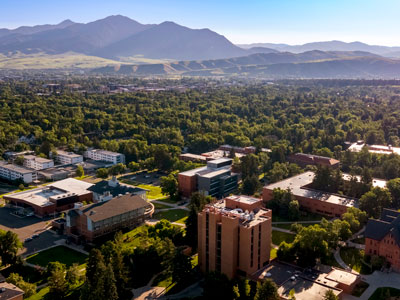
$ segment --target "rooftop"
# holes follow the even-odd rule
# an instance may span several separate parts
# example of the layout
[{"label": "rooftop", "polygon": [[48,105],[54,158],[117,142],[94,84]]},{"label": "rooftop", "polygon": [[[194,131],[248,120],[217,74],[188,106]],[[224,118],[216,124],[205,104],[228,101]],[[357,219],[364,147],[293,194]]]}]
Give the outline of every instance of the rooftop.
[{"label": "rooftop", "polygon": [[250,196],[242,195],[232,195],[227,197],[224,199],[229,199],[237,202],[249,204],[253,204],[258,202],[262,202],[262,199],[256,198]]},{"label": "rooftop", "polygon": [[130,211],[151,206],[152,205],[139,196],[130,194],[116,197],[108,201],[90,205],[91,206],[82,207],[80,210],[90,219],[94,222],[96,222],[116,216],[123,214]]},{"label": "rooftop", "polygon": [[108,180],[104,180],[99,182],[88,188],[88,190],[101,195],[105,193],[106,192],[110,192],[110,194],[114,197],[115,197],[121,194],[127,194],[125,193],[136,194],[145,193],[146,191],[147,190],[138,187],[132,186],[127,185],[116,181],[114,185],[110,185],[110,183]]},{"label": "rooftop", "polygon": [[115,152],[110,151],[101,149],[95,149],[91,150],[88,150],[88,152],[95,152],[105,155],[113,156],[117,156],[122,155],[122,154]]},{"label": "rooftop", "polygon": [[48,163],[53,161],[50,159],[40,157],[33,155],[25,155],[24,158],[26,160],[33,160],[40,163]]},{"label": "rooftop", "polygon": [[23,290],[10,283],[3,282],[1,283],[0,284],[0,300],[8,300],[13,299],[16,297],[24,294]]},{"label": "rooftop", "polygon": [[400,212],[393,210],[388,209],[384,209],[382,213],[381,219],[378,220],[374,219],[370,219],[367,224],[365,231],[365,237],[368,238],[379,241],[383,239],[387,234],[391,233],[393,236],[398,246],[400,247]]},{"label": "rooftop", "polygon": [[69,152],[61,150],[57,150],[57,155],[68,156],[66,157],[75,158],[81,157],[82,156],[73,152]]},{"label": "rooftop", "polygon": [[334,268],[333,268],[331,272],[326,276],[324,277],[327,279],[335,282],[342,283],[346,285],[351,285],[358,280],[359,276],[359,275],[349,272],[340,269]]},{"label": "rooftop", "polygon": [[398,154],[400,155],[400,147],[394,147],[390,145],[387,146],[383,145],[369,145],[361,141],[351,144],[348,150],[354,152],[360,152],[365,145],[367,147],[369,152],[371,153],[380,154],[389,154],[393,153]]},{"label": "rooftop", "polygon": [[356,199],[336,194],[335,194],[311,189],[304,187],[312,183],[315,175],[311,170],[307,172],[303,173],[281,181],[263,187],[272,190],[278,188],[285,190],[290,189],[294,196],[315,199],[335,204],[344,205],[350,207],[356,206],[357,204]]},{"label": "rooftop", "polygon": [[31,173],[36,172],[35,170],[21,166],[13,164],[10,164],[4,161],[0,161],[0,167],[5,168],[11,171],[17,172],[23,174],[27,174]]},{"label": "rooftop", "polygon": [[53,183],[46,186],[42,186],[38,188],[13,194],[7,195],[7,198],[26,201],[24,202],[29,203],[38,206],[47,206],[55,204],[49,200],[51,198],[71,194],[81,195],[88,193],[88,188],[92,186],[92,184],[82,181],[71,178],[61,180]]}]

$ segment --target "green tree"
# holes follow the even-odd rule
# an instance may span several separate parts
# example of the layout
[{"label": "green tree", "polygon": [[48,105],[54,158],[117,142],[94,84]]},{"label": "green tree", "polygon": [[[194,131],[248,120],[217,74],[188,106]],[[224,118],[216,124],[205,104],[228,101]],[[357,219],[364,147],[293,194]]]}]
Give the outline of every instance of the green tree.
[{"label": "green tree", "polygon": [[259,165],[259,161],[257,156],[254,154],[250,154],[241,158],[241,168],[242,178],[244,179],[248,177],[250,177],[254,175],[258,176]]},{"label": "green tree", "polygon": [[74,286],[78,284],[81,280],[81,273],[78,264],[75,263],[67,269],[65,278],[69,286]]},{"label": "green tree", "polygon": [[0,229],[0,255],[1,263],[4,267],[5,266],[9,264],[15,264],[17,260],[18,251],[23,248],[23,246],[19,239],[17,234],[10,231],[5,231]]},{"label": "green tree", "polygon": [[289,202],[288,214],[288,218],[291,220],[298,220],[300,216],[300,206],[298,201],[297,200],[293,200]]},{"label": "green tree", "polygon": [[396,179],[389,180],[387,183],[387,187],[391,195],[392,199],[392,207],[396,208],[400,208],[400,178],[394,178]]},{"label": "green tree", "polygon": [[360,199],[359,205],[360,209],[365,211],[370,217],[379,218],[382,212],[383,208],[390,208],[392,205],[392,200],[391,195],[387,189],[383,189],[378,187],[375,187],[370,191],[364,194]]},{"label": "green tree", "polygon": [[126,166],[124,164],[120,163],[119,163],[112,166],[108,169],[108,174],[111,175],[115,176],[124,173],[126,170]]},{"label": "green tree", "polygon": [[68,286],[68,284],[65,277],[65,268],[63,269],[56,269],[52,270],[49,278],[48,279],[48,284],[50,293],[54,299],[60,299],[64,298],[67,292]]},{"label": "green tree", "polygon": [[140,170],[140,166],[139,163],[132,161],[128,164],[128,168],[133,172],[139,171]]},{"label": "green tree", "polygon": [[81,291],[81,300],[91,300],[100,299],[104,297],[105,282],[105,274],[109,275],[111,274],[107,274],[107,268],[104,262],[104,258],[99,249],[93,249],[90,253],[87,261],[86,272],[86,278],[85,283]]},{"label": "green tree", "polygon": [[36,284],[34,284],[24,281],[23,277],[16,273],[11,273],[7,279],[6,280],[7,283],[9,283],[13,284],[24,291],[25,294],[24,295],[25,298],[28,298],[36,294],[36,288],[37,288]]},{"label": "green tree", "polygon": [[203,297],[206,299],[211,299],[232,300],[234,297],[233,285],[229,280],[226,275],[218,272],[211,272],[206,274],[203,287]]},{"label": "green tree", "polygon": [[118,297],[118,293],[116,284],[116,280],[115,278],[113,269],[111,264],[110,264],[105,268],[105,272],[103,275],[103,286],[104,290],[103,291],[103,295],[104,299],[111,300],[115,300],[119,299]]},{"label": "green tree", "polygon": [[190,277],[192,273],[191,257],[184,254],[182,248],[178,248],[175,253],[174,258],[173,257],[171,268],[172,266],[172,277],[173,281],[178,282],[184,282],[191,278]]},{"label": "green tree", "polygon": [[279,300],[280,298],[278,293],[276,284],[271,280],[268,279],[263,281],[263,283],[258,283],[257,286],[257,291],[254,299],[257,300]]},{"label": "green tree", "polygon": [[178,182],[175,175],[171,173],[167,176],[164,176],[160,178],[160,185],[162,192],[162,193],[167,194],[169,195],[171,200],[177,200],[178,198]]},{"label": "green tree", "polygon": [[334,294],[336,293],[332,292],[334,291],[330,289],[327,291],[326,292],[323,299],[326,300],[339,300],[339,297]]},{"label": "green tree", "polygon": [[23,156],[19,156],[15,158],[14,163],[20,166],[22,166],[24,163],[24,158]]},{"label": "green tree", "polygon": [[242,191],[245,195],[252,195],[257,191],[260,186],[260,183],[257,175],[252,175],[247,177],[243,180],[243,184]]},{"label": "green tree", "polygon": [[84,174],[84,170],[82,166],[83,165],[78,165],[76,171],[77,178],[78,177],[83,177],[85,173]]},{"label": "green tree", "polygon": [[106,178],[108,177],[108,170],[105,168],[99,168],[96,172],[96,177],[105,179]]}]

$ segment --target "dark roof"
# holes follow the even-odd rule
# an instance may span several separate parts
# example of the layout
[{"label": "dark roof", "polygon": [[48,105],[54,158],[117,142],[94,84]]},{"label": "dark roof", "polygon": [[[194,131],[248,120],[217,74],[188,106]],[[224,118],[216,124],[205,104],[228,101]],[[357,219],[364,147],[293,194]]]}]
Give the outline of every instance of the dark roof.
[{"label": "dark roof", "polygon": [[341,162],[337,160],[329,157],[327,157],[316,155],[300,153],[296,153],[289,156],[289,159],[292,160],[313,165],[314,164],[327,165],[331,166],[336,165],[340,163]]},{"label": "dark roof", "polygon": [[108,191],[114,197],[128,193],[133,194],[137,194],[141,193],[146,192],[146,190],[138,187],[135,187],[119,183],[119,181],[115,187],[109,185],[109,183],[107,180],[103,180],[88,188],[88,190],[101,195]]},{"label": "dark roof", "polygon": [[[21,295],[25,294],[24,293],[21,289],[12,284],[6,283],[7,282],[3,282],[1,283],[0,284],[0,300],[6,300],[13,299],[18,296]],[[4,291],[1,290],[4,289]]]},{"label": "dark roof", "polygon": [[396,241],[397,244],[400,248],[400,212],[393,210],[388,209],[384,209],[382,213],[381,219],[377,220],[373,219],[370,219],[367,224],[365,232],[365,237],[368,238],[380,241],[388,234],[391,233]]},{"label": "dark roof", "polygon": [[90,219],[95,222],[110,218],[114,216],[120,215],[124,213],[142,208],[146,208],[151,205],[141,197],[136,195],[129,194],[116,197],[108,201],[94,204],[90,205],[91,206],[81,208],[81,211]]}]

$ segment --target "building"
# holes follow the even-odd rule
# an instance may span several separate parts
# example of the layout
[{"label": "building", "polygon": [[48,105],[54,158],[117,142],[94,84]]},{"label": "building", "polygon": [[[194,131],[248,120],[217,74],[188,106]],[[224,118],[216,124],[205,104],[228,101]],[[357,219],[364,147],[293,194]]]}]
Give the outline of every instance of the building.
[{"label": "building", "polygon": [[30,168],[36,170],[41,170],[50,168],[54,167],[54,162],[53,160],[40,157],[32,155],[26,155],[25,157],[24,155],[24,160],[23,165],[28,168]]},{"label": "building", "polygon": [[23,182],[28,184],[33,182],[37,180],[37,173],[35,170],[20,166],[12,164],[2,161],[0,161],[0,177],[7,180],[13,181],[18,180],[22,180]]},{"label": "building", "polygon": [[207,205],[198,215],[198,240],[199,264],[200,268],[203,272],[216,271],[226,274],[230,279],[237,275],[246,276],[252,274],[269,263],[270,258],[271,240],[272,212],[262,207],[262,200],[246,196],[231,196],[216,203]]},{"label": "building", "polygon": [[75,175],[76,173],[76,167],[74,166],[68,167],[70,166],[67,166],[63,167],[58,167],[50,168],[38,171],[38,179],[42,180],[43,179],[49,181],[57,181],[62,180]]},{"label": "building", "polygon": [[94,150],[89,150],[84,152],[84,157],[87,158],[98,161],[102,161],[111,162],[112,164],[116,164],[121,163],[125,164],[125,157],[123,154],[104,150],[98,149],[92,149]]},{"label": "building", "polygon": [[78,208],[68,211],[66,218],[66,229],[69,236],[77,242],[83,241],[86,242],[91,242],[100,237],[125,229],[131,229],[143,223],[146,219],[151,217],[154,211],[154,206],[146,201],[138,195],[127,194],[113,198],[109,201],[101,202]]},{"label": "building", "polygon": [[24,156],[27,155],[32,155],[36,152],[29,150],[25,151],[19,152],[8,151],[4,153],[4,158],[12,162],[13,161],[18,157]]},{"label": "building", "polygon": [[234,151],[234,153],[239,153],[247,155],[247,154],[251,154],[256,152],[256,147],[252,146],[244,147],[237,147],[229,145],[223,145],[219,147],[219,150],[222,150],[228,152]]},{"label": "building", "polygon": [[19,288],[12,284],[5,282],[0,282],[0,300],[23,300],[24,292],[23,290]]},{"label": "building", "polygon": [[303,269],[297,266],[274,260],[267,266],[256,273],[251,279],[261,281],[268,279],[272,279],[278,286],[278,293],[281,300],[291,300],[290,293],[293,289],[296,300],[319,300],[324,298],[325,294],[328,290],[332,290],[336,296],[341,299],[344,294],[351,294],[356,286],[361,280],[361,276],[346,270],[325,266],[321,266],[320,270],[314,269]]},{"label": "building", "polygon": [[83,162],[83,156],[72,152],[68,152],[61,150],[57,150],[56,161],[61,164],[64,165],[71,164],[75,164]]},{"label": "building", "polygon": [[323,166],[325,166],[333,168],[339,168],[340,164],[340,161],[329,157],[320,156],[316,155],[300,153],[295,153],[297,154],[293,154],[288,157],[288,161],[292,163],[295,163],[304,168],[308,165]]},{"label": "building", "polygon": [[389,155],[390,154],[399,154],[400,156],[400,147],[394,147],[391,145],[386,146],[384,145],[369,145],[365,143],[363,142],[365,141],[357,141],[357,142],[350,145],[348,149],[348,151],[356,152],[360,152],[364,147],[368,147],[367,148],[370,153],[381,154]]},{"label": "building", "polygon": [[238,174],[231,172],[232,159],[222,158],[221,159],[208,161],[206,166],[183,172],[178,174],[179,191],[183,197],[190,197],[193,192],[199,191],[205,194],[218,198],[220,198],[234,191],[238,185]]},{"label": "building", "polygon": [[178,157],[182,160],[188,162],[190,161],[200,163],[205,163],[207,162],[207,158],[205,156],[194,154],[189,153],[185,153],[183,154],[182,154]]},{"label": "building", "polygon": [[400,272],[400,212],[388,209],[384,209],[381,217],[379,220],[371,219],[368,221],[365,232],[365,254],[370,255],[377,255],[386,259],[386,260],[395,271]]},{"label": "building", "polygon": [[147,196],[146,194],[147,190],[141,188],[128,185],[120,183],[114,176],[111,180],[104,180],[97,183],[92,186],[87,190],[93,192],[93,198],[94,202],[101,202],[108,201],[115,197],[129,193],[130,194],[137,195],[141,197],[145,200],[147,200]]},{"label": "building", "polygon": [[36,216],[42,217],[73,208],[75,203],[80,202],[92,202],[92,192],[88,190],[93,184],[71,178],[69,178],[64,180],[58,181],[48,185],[39,187],[35,189],[24,191],[17,193],[6,195],[3,197],[7,204],[10,206],[26,212],[26,214],[34,213]]}]

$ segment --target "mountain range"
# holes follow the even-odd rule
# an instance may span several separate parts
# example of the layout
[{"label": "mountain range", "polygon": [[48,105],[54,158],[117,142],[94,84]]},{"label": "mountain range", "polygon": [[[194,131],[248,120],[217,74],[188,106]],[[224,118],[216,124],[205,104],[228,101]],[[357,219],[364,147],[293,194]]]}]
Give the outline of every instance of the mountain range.
[{"label": "mountain range", "polygon": [[295,45],[264,43],[241,45],[235,45],[222,35],[207,29],[193,29],[171,22],[163,22],[159,24],[143,24],[124,16],[116,15],[88,23],[76,23],[68,19],[56,25],[23,26],[16,29],[0,29],[0,68],[15,69],[55,69],[59,68],[90,69],[97,73],[113,73],[143,75],[166,75],[171,74],[205,76],[231,76],[236,75],[245,76],[277,78],[400,78],[400,52],[400,47],[392,47],[369,45],[359,42],[347,43],[339,41],[320,42],[301,45]]}]

